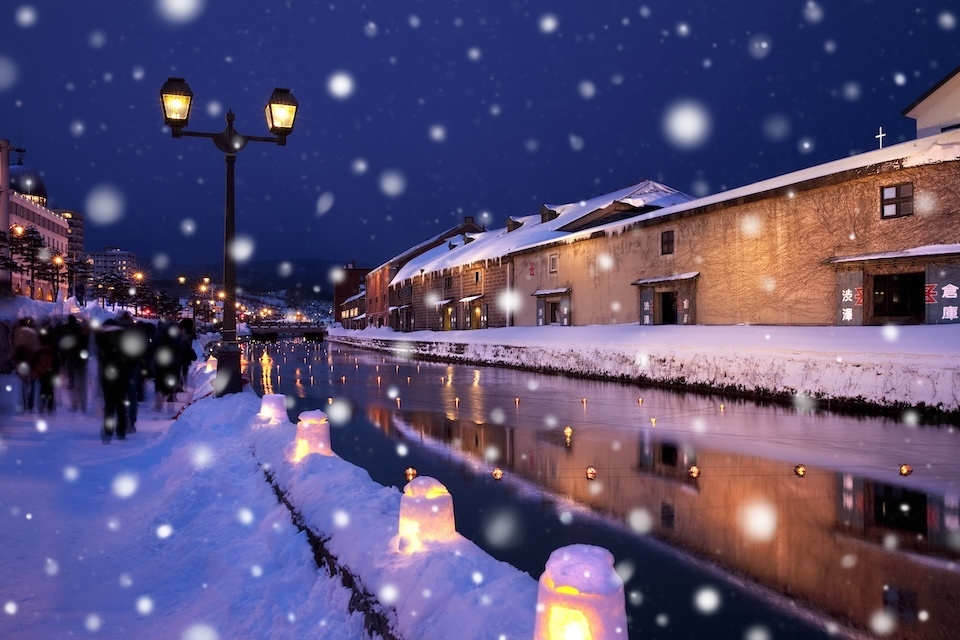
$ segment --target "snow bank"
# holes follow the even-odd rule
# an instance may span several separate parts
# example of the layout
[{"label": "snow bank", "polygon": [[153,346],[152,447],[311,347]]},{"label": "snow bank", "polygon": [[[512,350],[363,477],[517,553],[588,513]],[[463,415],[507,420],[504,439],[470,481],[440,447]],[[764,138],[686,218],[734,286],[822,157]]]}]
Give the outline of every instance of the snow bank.
[{"label": "snow bank", "polygon": [[[421,639],[532,638],[536,606],[537,582],[527,574],[492,557],[457,532],[432,538],[424,535],[420,549],[406,554],[400,551],[401,492],[395,487],[384,487],[373,481],[366,471],[334,455],[308,455],[297,462],[297,426],[279,417],[260,413],[260,404],[251,392],[228,398],[199,398],[178,417],[178,431],[186,434],[233,429],[235,438],[248,442],[256,461],[308,529],[320,539],[324,547],[356,581],[355,593],[366,594],[399,637]],[[192,371],[192,386],[207,389],[215,374],[198,365]],[[414,494],[425,487],[438,491],[428,479],[420,478]],[[275,408],[275,397],[266,403]]]},{"label": "snow bank", "polygon": [[668,385],[761,397],[808,396],[839,405],[903,410],[910,407],[949,413],[960,412],[960,325],[833,327],[747,326],[642,327],[632,324],[579,327],[515,327],[467,331],[398,333],[386,328],[361,330],[331,329],[328,334],[329,341],[390,352],[399,356],[514,367],[567,374]]}]

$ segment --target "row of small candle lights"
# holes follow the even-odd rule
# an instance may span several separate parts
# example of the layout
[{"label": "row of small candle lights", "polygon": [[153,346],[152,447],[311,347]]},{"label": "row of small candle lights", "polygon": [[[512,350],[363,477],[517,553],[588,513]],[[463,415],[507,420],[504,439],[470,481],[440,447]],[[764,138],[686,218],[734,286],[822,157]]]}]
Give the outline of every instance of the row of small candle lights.
[{"label": "row of small candle lights", "polygon": [[[690,478],[695,479],[701,477],[702,471],[699,465],[693,464],[688,467],[687,472]],[[898,466],[899,475],[905,477],[911,475],[913,471],[911,465],[904,463]],[[585,477],[589,480],[595,480],[599,474],[595,466],[590,466],[585,469]],[[807,467],[802,464],[797,464],[793,470],[796,477],[803,478],[807,475]],[[571,446],[573,431],[568,425],[564,430],[565,441],[567,446]],[[504,476],[504,471],[498,467],[492,470],[491,474],[495,480],[501,480]],[[439,377],[442,384],[452,380],[453,375]],[[460,403],[460,397],[454,397],[454,407],[459,409]],[[401,398],[397,396],[394,400],[398,409],[401,407]],[[656,428],[657,418],[651,416],[650,421],[652,426]],[[725,405],[721,402],[718,406],[719,411],[725,412]],[[354,358],[355,369],[359,369],[359,358]],[[585,409],[588,399],[582,397],[581,402]],[[515,405],[519,407],[520,401],[519,397],[514,398]],[[643,406],[643,397],[638,397],[638,405]],[[394,365],[395,372],[399,374],[400,365]],[[381,377],[377,375],[377,385],[381,385]],[[341,382],[346,384],[346,376],[341,376]],[[333,403],[333,397],[328,397],[328,404]],[[406,380],[409,385],[411,377],[407,375]],[[380,371],[380,365],[375,365],[376,371]],[[416,476],[415,469],[412,477]],[[418,364],[417,371],[421,369]],[[411,469],[407,469],[406,474]]]},{"label": "row of small candle lights", "polygon": [[[575,545],[554,550],[538,583],[534,640],[559,640],[610,637],[627,629],[623,582],[614,570],[612,554],[604,548],[587,545]],[[404,470],[407,482],[401,497],[395,551],[407,555],[433,550],[442,550],[444,544],[458,541],[461,537],[456,530],[452,496],[443,484],[431,477],[419,476],[413,466]],[[324,411],[304,411],[298,417],[295,447],[289,461],[297,463],[312,454],[333,456],[328,420]],[[288,421],[286,398],[283,394],[264,394],[259,415],[271,427]],[[600,590],[585,588],[583,580],[570,585],[562,576],[573,575],[566,567],[574,564],[584,575],[607,576],[606,584],[615,586]],[[493,477],[499,481],[504,475],[500,468],[493,470]],[[596,581],[587,581],[587,585],[600,584]]]}]

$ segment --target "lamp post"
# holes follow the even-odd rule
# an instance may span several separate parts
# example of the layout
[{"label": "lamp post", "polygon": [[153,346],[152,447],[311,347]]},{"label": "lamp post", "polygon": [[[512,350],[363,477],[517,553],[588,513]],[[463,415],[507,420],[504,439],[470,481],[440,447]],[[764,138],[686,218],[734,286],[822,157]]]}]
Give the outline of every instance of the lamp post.
[{"label": "lamp post", "polygon": [[183,78],[169,77],[162,87],[160,92],[165,123],[172,128],[172,137],[200,137],[212,139],[216,147],[226,155],[226,184],[224,238],[223,281],[225,296],[221,346],[217,354],[218,365],[215,386],[217,397],[241,391],[242,383],[240,376],[240,352],[236,337],[236,263],[232,254],[235,232],[234,167],[236,156],[250,141],[267,142],[283,145],[293,129],[298,103],[288,89],[275,88],[265,108],[266,125],[274,137],[258,136],[245,136],[235,131],[233,124],[235,117],[231,109],[226,115],[226,129],[219,133],[196,132],[184,130],[188,123],[193,94]]}]

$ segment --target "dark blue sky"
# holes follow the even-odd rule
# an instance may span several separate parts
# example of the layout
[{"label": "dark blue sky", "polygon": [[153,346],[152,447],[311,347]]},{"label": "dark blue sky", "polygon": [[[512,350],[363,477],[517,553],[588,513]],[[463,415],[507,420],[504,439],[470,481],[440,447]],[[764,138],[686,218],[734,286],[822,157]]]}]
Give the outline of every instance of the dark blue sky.
[{"label": "dark blue sky", "polygon": [[[25,163],[43,173],[52,205],[88,214],[87,249],[116,245],[136,251],[157,270],[221,258],[225,160],[208,139],[172,139],[162,123],[158,90],[169,75],[185,77],[196,95],[190,129],[221,131],[226,109],[233,108],[240,133],[267,135],[262,108],[275,86],[290,88],[301,105],[296,126],[285,147],[252,142],[237,159],[237,232],[253,239],[253,259],[319,257],[374,266],[471,214],[491,228],[502,226],[506,216],[535,214],[541,206],[584,199],[651,178],[700,196],[875,148],[881,124],[890,144],[914,137],[914,124],[899,112],[960,63],[960,11],[950,2],[886,0],[742,0],[738,2],[476,1],[263,2],[246,0],[83,2],[13,0],[0,5],[5,30],[0,45],[0,135],[27,149]],[[352,91],[339,96],[329,80],[338,73],[352,80]]]}]

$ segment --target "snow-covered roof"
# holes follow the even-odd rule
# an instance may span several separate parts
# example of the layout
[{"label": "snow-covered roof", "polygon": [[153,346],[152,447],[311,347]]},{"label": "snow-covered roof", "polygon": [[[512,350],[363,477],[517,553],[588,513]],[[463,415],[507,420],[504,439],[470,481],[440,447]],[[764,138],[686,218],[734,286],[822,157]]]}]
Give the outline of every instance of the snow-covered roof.
[{"label": "snow-covered roof", "polygon": [[685,273],[677,274],[666,276],[654,277],[635,280],[630,284],[635,285],[655,284],[653,283],[672,281],[691,279],[698,276],[700,272],[687,272]]},{"label": "snow-covered roof", "polygon": [[563,294],[568,293],[571,289],[568,287],[560,287],[562,288],[540,289],[535,291],[530,295],[536,297]]},{"label": "snow-covered roof", "polygon": [[[512,218],[523,225],[509,232],[506,227],[467,235],[473,241],[465,242],[463,236],[424,252],[410,260],[398,271],[390,285],[397,284],[420,273],[430,273],[486,260],[495,260],[559,241],[572,242],[587,238],[599,232],[616,233],[632,225],[764,193],[788,188],[811,180],[880,164],[899,161],[905,168],[960,159],[960,129],[946,132],[818,165],[694,200],[686,200],[683,194],[669,187],[650,181],[580,202],[547,207],[559,214],[553,219],[542,223],[540,215]],[[565,232],[560,229],[616,202],[645,206],[665,206],[626,219],[572,232]]]},{"label": "snow-covered roof", "polygon": [[854,256],[847,256],[832,258],[825,261],[827,263],[832,263],[836,264],[849,262],[870,261],[889,259],[931,256],[953,255],[960,254],[960,244],[937,244],[933,245],[927,245],[903,250],[873,253]]},{"label": "snow-covered roof", "polygon": [[650,180],[644,180],[638,184],[584,201],[560,205],[545,205],[549,209],[558,213],[557,217],[543,222],[539,214],[512,218],[523,225],[510,231],[505,227],[452,238],[449,242],[424,251],[411,259],[399,269],[390,285],[403,282],[423,272],[428,273],[485,260],[496,259],[535,244],[554,241],[570,234],[562,228],[618,201],[635,207],[666,206],[689,201],[691,197],[672,188]]},{"label": "snow-covered roof", "polygon": [[[829,162],[676,205],[641,214],[628,219],[569,234],[563,240],[571,242],[586,238],[598,232],[617,232],[639,222],[644,222],[713,205],[717,205],[770,191],[783,189],[819,178],[889,162],[901,161],[903,167],[912,167],[960,160],[960,129],[946,132]],[[548,243],[542,241],[522,248],[528,250]]]},{"label": "snow-covered roof", "polygon": [[657,182],[649,180],[645,180],[639,183],[612,193],[601,195],[588,200],[562,205],[544,205],[548,208],[562,215],[568,215],[576,218],[610,206],[614,203],[618,202],[629,205],[638,209],[652,206],[656,206],[661,208],[690,201],[694,198],[675,189]]},{"label": "snow-covered roof", "polygon": [[465,297],[460,299],[459,302],[462,303],[468,303],[474,301],[483,297],[483,294],[477,294],[479,295],[474,295]]},{"label": "snow-covered roof", "polygon": [[365,291],[360,291],[360,292],[344,300],[341,304],[342,306],[365,297],[366,293]]}]

